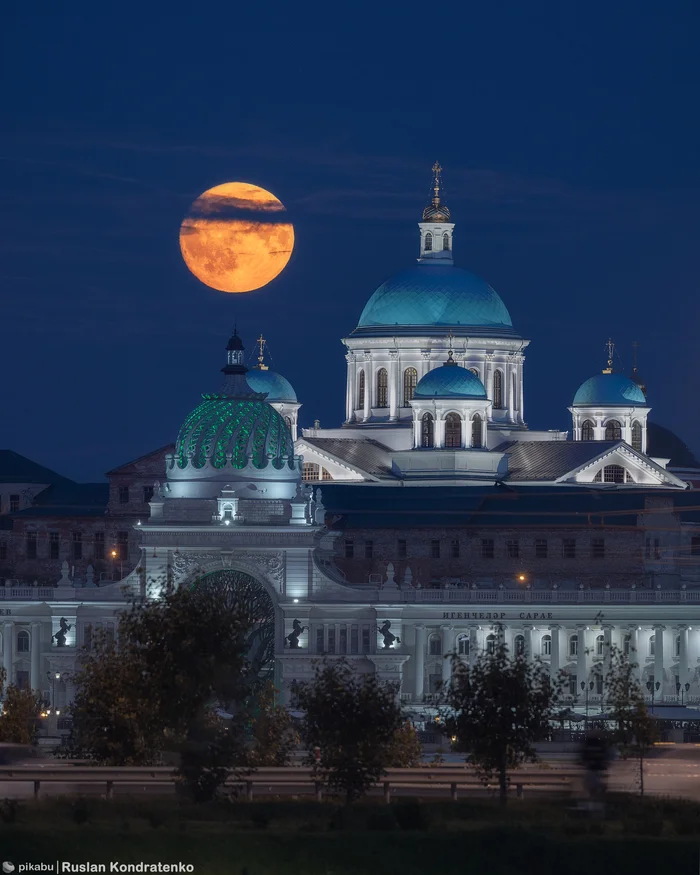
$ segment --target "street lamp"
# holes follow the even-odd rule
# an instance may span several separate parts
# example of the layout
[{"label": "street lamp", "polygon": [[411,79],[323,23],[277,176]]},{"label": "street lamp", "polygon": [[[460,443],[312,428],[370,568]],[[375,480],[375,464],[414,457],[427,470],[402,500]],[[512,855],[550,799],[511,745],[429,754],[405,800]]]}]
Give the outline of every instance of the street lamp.
[{"label": "street lamp", "polygon": [[651,680],[646,682],[646,686],[651,695],[651,708],[653,714],[654,708],[655,690],[657,693],[661,685],[659,681],[654,684]]},{"label": "street lamp", "polygon": [[120,576],[120,581],[123,577],[123,561],[120,553],[117,549],[113,548],[110,555],[112,559],[115,564],[118,557],[119,558]]},{"label": "street lamp", "polygon": [[681,701],[681,705],[684,706],[684,693],[687,694],[690,688],[690,683],[686,683],[682,686],[680,682],[676,682],[677,698],[680,694]]}]

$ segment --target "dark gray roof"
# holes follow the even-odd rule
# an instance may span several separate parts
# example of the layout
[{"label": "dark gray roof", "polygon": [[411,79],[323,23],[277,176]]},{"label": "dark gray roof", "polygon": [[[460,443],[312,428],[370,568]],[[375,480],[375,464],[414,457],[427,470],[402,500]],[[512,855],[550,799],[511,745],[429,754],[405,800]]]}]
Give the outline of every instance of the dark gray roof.
[{"label": "dark gray roof", "polygon": [[681,438],[668,429],[654,422],[647,421],[647,454],[654,457],[671,459],[667,467],[672,468],[700,469],[700,464],[690,449]]},{"label": "dark gray roof", "polygon": [[596,458],[606,451],[620,445],[620,441],[508,441],[494,448],[494,452],[504,452],[508,457],[508,481],[552,481]]},{"label": "dark gray roof", "polygon": [[384,477],[391,475],[391,452],[389,448],[373,439],[318,438],[302,437],[307,444],[317,447],[320,451],[325,452],[373,476]]},{"label": "dark gray roof", "polygon": [[60,482],[72,482],[67,478],[11,450],[0,450],[0,483],[17,483],[48,484]]},{"label": "dark gray roof", "polygon": [[109,483],[95,483],[79,484],[68,481],[55,484],[44,490],[36,497],[32,506],[11,514],[11,518],[55,517],[104,516],[109,498]]}]

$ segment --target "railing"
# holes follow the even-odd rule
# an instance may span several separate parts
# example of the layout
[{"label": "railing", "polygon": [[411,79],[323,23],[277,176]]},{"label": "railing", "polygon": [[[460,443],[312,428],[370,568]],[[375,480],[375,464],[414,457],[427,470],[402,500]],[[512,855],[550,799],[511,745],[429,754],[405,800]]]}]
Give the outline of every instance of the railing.
[{"label": "railing", "polygon": [[[466,588],[382,590],[376,591],[375,600],[379,602],[493,604],[506,604],[510,603],[527,604],[599,604],[606,603],[629,604],[656,604],[661,603],[672,604],[689,603],[700,604],[700,590],[614,590],[610,589],[592,590],[516,590],[512,589],[494,590],[471,589]],[[367,592],[359,587],[353,587],[360,592]]]},{"label": "railing", "polygon": [[123,597],[119,587],[85,587],[81,586],[53,587],[8,587],[0,585],[0,601],[44,601],[89,600],[123,601]]}]

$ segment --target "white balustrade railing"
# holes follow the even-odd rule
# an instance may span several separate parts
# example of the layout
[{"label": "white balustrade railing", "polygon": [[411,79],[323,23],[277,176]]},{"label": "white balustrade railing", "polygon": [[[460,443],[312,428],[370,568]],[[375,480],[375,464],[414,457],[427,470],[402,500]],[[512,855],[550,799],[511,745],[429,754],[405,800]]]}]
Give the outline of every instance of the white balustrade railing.
[{"label": "white balustrade railing", "polygon": [[[420,589],[412,587],[398,591],[388,592],[376,589],[376,601],[383,602],[443,603],[480,604],[506,604],[510,603],[527,604],[602,604],[606,603],[627,604],[647,604],[662,603],[667,604],[700,603],[700,590],[650,590],[642,589],[616,590],[610,589],[578,590],[484,589],[468,588]],[[370,588],[361,588],[364,593]]]}]

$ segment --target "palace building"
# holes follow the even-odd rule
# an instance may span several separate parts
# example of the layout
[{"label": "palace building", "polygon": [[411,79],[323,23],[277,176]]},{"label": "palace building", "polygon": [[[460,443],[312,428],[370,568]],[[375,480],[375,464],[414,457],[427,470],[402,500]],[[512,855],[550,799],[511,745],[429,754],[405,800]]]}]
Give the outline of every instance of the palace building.
[{"label": "palace building", "polygon": [[11,679],[43,691],[55,711],[65,709],[73,694],[68,675],[97,628],[112,630],[128,596],[157,597],[164,582],[211,587],[246,587],[261,607],[256,659],[275,680],[285,703],[292,704],[294,682],[310,678],[318,658],[343,656],[360,671],[394,682],[402,699],[417,717],[430,713],[451,670],[450,653],[468,662],[503,638],[512,652],[543,660],[551,672],[567,671],[573,707],[603,701],[605,668],[612,644],[635,655],[641,680],[655,701],[700,703],[700,463],[677,436],[648,420],[653,405],[635,369],[629,376],[616,370],[612,344],[603,370],[572,390],[570,431],[530,431],[525,420],[525,351],[530,341],[519,334],[501,297],[483,280],[453,263],[458,239],[435,164],[431,199],[420,217],[418,263],[380,284],[361,312],[357,326],[344,338],[347,366],[345,421],[334,428],[297,429],[300,403],[289,381],[264,365],[262,337],[257,366],[247,369],[242,339],[234,332],[227,345],[222,378],[186,418],[174,443],[107,473],[109,484],[76,484],[9,451],[0,455],[0,575],[0,655]]}]

